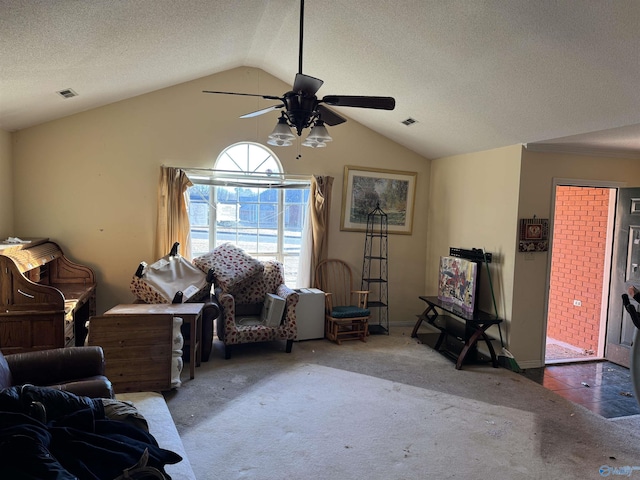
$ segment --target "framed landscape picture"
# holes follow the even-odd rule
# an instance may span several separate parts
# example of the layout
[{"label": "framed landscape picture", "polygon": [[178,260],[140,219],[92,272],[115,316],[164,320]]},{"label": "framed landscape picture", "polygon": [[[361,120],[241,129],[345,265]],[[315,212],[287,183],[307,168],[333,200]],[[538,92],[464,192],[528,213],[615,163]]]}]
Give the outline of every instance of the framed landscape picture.
[{"label": "framed landscape picture", "polygon": [[417,173],[382,169],[363,168],[352,166],[345,166],[344,175],[341,220],[341,231],[365,231],[367,224],[367,215],[379,205],[380,209],[387,215],[388,233],[405,234],[411,234]]}]

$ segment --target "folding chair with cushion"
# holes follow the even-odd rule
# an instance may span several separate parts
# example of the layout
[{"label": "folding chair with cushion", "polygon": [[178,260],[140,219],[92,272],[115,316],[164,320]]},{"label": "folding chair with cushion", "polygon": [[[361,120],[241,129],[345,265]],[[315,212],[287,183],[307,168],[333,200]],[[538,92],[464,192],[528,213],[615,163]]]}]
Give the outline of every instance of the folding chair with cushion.
[{"label": "folding chair with cushion", "polygon": [[344,340],[360,340],[365,342],[368,331],[368,321],[370,317],[370,312],[367,308],[368,295],[369,291],[361,290],[353,290],[352,273],[350,268],[344,261],[335,259],[328,259],[319,263],[315,272],[315,284],[317,288],[325,292],[325,332],[327,338],[339,344]]}]

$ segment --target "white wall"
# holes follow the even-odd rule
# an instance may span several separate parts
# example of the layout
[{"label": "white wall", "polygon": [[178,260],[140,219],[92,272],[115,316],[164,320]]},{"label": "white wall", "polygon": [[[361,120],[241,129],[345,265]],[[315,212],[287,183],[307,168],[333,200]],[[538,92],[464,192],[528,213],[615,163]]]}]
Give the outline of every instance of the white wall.
[{"label": "white wall", "polygon": [[[261,98],[202,94],[204,89],[281,95],[289,86],[260,70],[243,67],[129,99],[17,132],[13,156],[15,172],[15,235],[42,236],[57,240],[72,259],[95,269],[98,279],[98,312],[133,299],[129,291],[130,279],[140,261],[155,261],[152,257],[156,216],[156,190],[160,165],[209,168],[222,148],[239,141],[265,142],[278,117],[277,112],[250,119],[238,119],[240,115],[274,104]],[[274,148],[287,173],[332,175],[334,180],[330,233],[329,256],[347,260],[360,279],[365,233],[340,232],[343,165],[355,165],[418,172],[417,191],[413,235],[392,235],[389,243],[390,321],[413,321],[419,302],[417,298],[424,290],[424,265],[426,261],[427,209],[430,164],[428,160],[349,119],[345,124],[329,128],[334,141],[325,149]]]},{"label": "white wall", "polygon": [[[467,249],[480,248],[492,253],[491,278],[500,317],[506,320],[502,328],[504,336],[508,338],[511,326],[512,310],[513,273],[514,269],[521,147],[517,145],[492,150],[443,158],[432,161],[430,194],[428,204],[429,229],[427,245],[426,294],[436,296],[440,256],[448,256],[450,246]],[[491,290],[485,268],[480,282],[479,307],[483,310],[493,313],[494,309],[491,297]],[[498,336],[498,331],[489,330],[493,335]]]},{"label": "white wall", "polygon": [[15,236],[13,226],[13,178],[12,157],[11,134],[3,130],[0,130],[0,240],[5,239],[9,236]]}]

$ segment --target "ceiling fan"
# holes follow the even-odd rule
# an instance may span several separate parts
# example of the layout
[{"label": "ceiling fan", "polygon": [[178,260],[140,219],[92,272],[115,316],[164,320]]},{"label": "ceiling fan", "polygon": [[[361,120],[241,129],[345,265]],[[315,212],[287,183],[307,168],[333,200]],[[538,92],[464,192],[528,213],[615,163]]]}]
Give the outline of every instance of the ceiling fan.
[{"label": "ceiling fan", "polygon": [[345,118],[325,105],[388,110],[392,110],[396,107],[394,97],[374,96],[339,95],[327,95],[318,100],[316,94],[324,82],[322,80],[302,73],[303,30],[304,10],[304,0],[301,0],[299,42],[299,70],[295,77],[292,90],[285,93],[282,97],[277,96],[245,93],[206,90],[202,93],[235,95],[260,97],[269,100],[279,101],[279,103],[263,109],[243,115],[239,118],[249,118],[261,115],[279,109],[283,109],[275,129],[269,137],[269,144],[279,146],[290,146],[295,136],[291,131],[291,127],[295,129],[298,136],[302,136],[302,131],[311,126],[311,130],[303,145],[316,148],[325,146],[331,139],[324,125],[334,126],[346,122]]}]

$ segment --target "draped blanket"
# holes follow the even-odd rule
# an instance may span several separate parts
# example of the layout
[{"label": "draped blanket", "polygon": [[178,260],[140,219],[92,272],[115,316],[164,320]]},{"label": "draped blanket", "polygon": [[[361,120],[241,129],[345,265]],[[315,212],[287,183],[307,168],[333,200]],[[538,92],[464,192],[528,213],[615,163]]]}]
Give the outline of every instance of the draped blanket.
[{"label": "draped blanket", "polygon": [[[154,437],[144,430],[130,423],[107,418],[99,401],[90,399],[77,402],[77,398],[56,395],[52,396],[45,395],[37,402],[32,402],[33,395],[31,391],[29,402],[16,403],[16,390],[7,389],[0,392],[0,463],[3,475],[10,479],[67,480],[113,480],[140,461],[142,457],[148,455],[147,465],[155,468],[166,474],[163,467],[167,464],[173,464],[183,460],[178,454],[159,447]],[[59,412],[45,422],[40,418],[43,412]],[[69,405],[75,405],[76,410],[69,412]],[[67,406],[61,407],[60,402]]]}]

